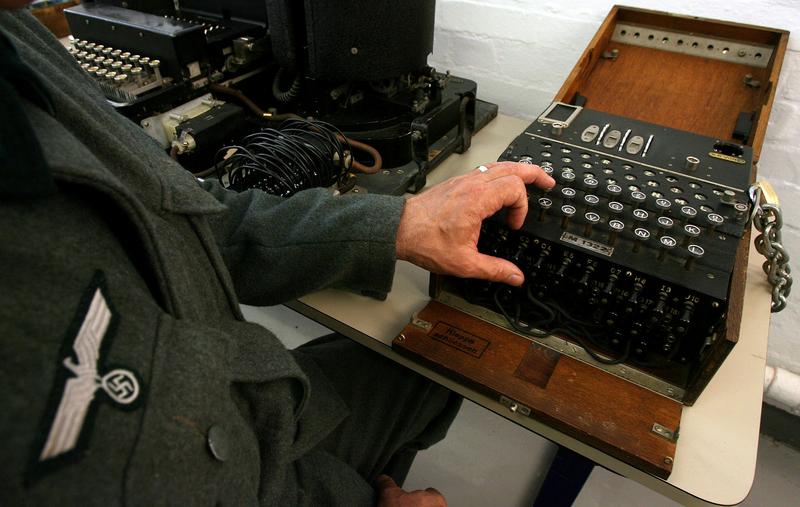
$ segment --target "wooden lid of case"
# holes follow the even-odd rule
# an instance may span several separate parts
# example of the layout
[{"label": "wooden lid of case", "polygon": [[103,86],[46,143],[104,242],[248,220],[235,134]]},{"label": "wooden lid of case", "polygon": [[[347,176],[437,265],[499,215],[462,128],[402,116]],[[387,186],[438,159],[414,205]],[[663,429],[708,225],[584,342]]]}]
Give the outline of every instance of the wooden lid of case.
[{"label": "wooden lid of case", "polygon": [[788,39],[788,31],[619,6],[614,6],[554,100],[570,103],[577,94],[587,98],[586,107],[728,141],[743,142],[732,137],[740,113],[753,113],[753,125],[744,144],[752,146],[757,161],[763,140]]}]

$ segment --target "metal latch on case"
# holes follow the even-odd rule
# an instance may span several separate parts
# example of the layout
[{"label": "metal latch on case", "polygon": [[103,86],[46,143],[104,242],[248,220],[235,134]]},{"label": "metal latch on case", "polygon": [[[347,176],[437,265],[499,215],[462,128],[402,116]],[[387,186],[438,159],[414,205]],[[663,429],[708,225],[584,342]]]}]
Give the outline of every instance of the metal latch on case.
[{"label": "metal latch on case", "polygon": [[505,396],[501,395],[499,399],[500,403],[508,408],[511,412],[515,413],[519,413],[526,416],[530,416],[531,412],[530,408],[515,401]]},{"label": "metal latch on case", "polygon": [[753,202],[754,206],[759,206],[763,204],[769,204],[775,206],[780,206],[779,197],[770,182],[766,180],[759,180],[750,188],[750,197]]},{"label": "metal latch on case", "polygon": [[654,423],[651,431],[656,434],[670,441],[675,442],[678,440],[679,432],[677,429],[671,430],[664,426],[658,423]]}]

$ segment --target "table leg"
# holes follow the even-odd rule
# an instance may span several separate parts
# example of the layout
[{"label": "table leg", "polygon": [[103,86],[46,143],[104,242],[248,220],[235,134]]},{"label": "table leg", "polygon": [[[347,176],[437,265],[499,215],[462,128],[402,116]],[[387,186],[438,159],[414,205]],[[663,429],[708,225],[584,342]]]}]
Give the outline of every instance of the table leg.
[{"label": "table leg", "polygon": [[594,462],[577,453],[563,446],[559,446],[558,450],[550,467],[540,490],[534,502],[533,507],[570,507],[577,497],[595,465]]}]

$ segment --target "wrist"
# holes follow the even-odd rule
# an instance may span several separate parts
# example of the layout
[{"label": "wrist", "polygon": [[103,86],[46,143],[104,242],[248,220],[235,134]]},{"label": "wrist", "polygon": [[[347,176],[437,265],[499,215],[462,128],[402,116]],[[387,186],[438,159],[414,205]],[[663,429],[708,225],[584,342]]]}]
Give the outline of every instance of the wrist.
[{"label": "wrist", "polygon": [[410,246],[413,241],[413,218],[415,205],[414,201],[415,197],[406,199],[401,213],[398,225],[395,244],[396,248],[396,256],[397,260],[410,260]]}]

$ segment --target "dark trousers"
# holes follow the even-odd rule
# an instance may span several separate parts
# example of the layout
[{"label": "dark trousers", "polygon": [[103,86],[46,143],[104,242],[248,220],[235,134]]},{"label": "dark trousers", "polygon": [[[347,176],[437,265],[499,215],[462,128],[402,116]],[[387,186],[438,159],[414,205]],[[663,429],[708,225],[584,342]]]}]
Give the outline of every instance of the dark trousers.
[{"label": "dark trousers", "polygon": [[416,454],[444,438],[461,405],[462,397],[358,344],[338,334],[331,334],[312,341],[298,348],[295,352],[311,357],[334,386],[350,410],[350,415],[318,446],[353,466],[370,484],[379,474],[388,474],[401,486],[407,475]]}]

